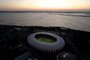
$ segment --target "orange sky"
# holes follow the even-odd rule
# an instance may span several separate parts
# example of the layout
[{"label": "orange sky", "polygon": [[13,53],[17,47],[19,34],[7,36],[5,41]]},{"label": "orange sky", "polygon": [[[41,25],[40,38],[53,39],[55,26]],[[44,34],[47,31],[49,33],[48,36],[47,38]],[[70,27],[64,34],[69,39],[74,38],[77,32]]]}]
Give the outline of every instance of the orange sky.
[{"label": "orange sky", "polygon": [[1,1],[0,2],[0,10],[88,10],[89,12],[90,8],[90,0],[3,0]]}]

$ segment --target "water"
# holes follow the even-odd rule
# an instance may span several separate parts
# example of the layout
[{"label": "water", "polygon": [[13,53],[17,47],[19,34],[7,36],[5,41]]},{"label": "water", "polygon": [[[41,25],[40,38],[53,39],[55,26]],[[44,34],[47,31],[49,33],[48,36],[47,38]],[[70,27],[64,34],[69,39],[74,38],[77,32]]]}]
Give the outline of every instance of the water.
[{"label": "water", "polygon": [[65,27],[78,30],[89,31],[90,33],[90,13],[86,14],[88,13],[0,13],[0,24],[7,25],[14,25],[29,26],[54,26]]}]

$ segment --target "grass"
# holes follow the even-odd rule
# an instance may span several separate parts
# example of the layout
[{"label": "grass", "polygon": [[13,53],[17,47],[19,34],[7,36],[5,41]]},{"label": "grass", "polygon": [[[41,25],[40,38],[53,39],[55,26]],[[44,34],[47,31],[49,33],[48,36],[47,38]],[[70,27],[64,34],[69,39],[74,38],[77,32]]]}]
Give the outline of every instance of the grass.
[{"label": "grass", "polygon": [[44,37],[41,37],[37,39],[42,42],[51,43],[55,42],[53,39]]}]

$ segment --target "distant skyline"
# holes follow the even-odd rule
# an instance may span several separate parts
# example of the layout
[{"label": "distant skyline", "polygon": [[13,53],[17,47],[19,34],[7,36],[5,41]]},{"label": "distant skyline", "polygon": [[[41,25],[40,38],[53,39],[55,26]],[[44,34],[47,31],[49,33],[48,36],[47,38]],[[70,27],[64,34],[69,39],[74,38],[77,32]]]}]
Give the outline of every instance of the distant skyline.
[{"label": "distant skyline", "polygon": [[90,0],[0,0],[0,11],[28,11],[32,10],[37,11],[90,11]]}]

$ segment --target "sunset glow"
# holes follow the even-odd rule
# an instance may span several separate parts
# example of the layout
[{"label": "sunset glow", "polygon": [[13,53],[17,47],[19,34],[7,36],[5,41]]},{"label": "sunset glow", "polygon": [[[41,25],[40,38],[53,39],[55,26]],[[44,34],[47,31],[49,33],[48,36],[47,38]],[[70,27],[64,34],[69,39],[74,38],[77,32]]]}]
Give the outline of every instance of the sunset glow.
[{"label": "sunset glow", "polygon": [[90,0],[3,0],[1,1],[0,2],[0,10],[90,10],[90,2],[89,4]]}]

